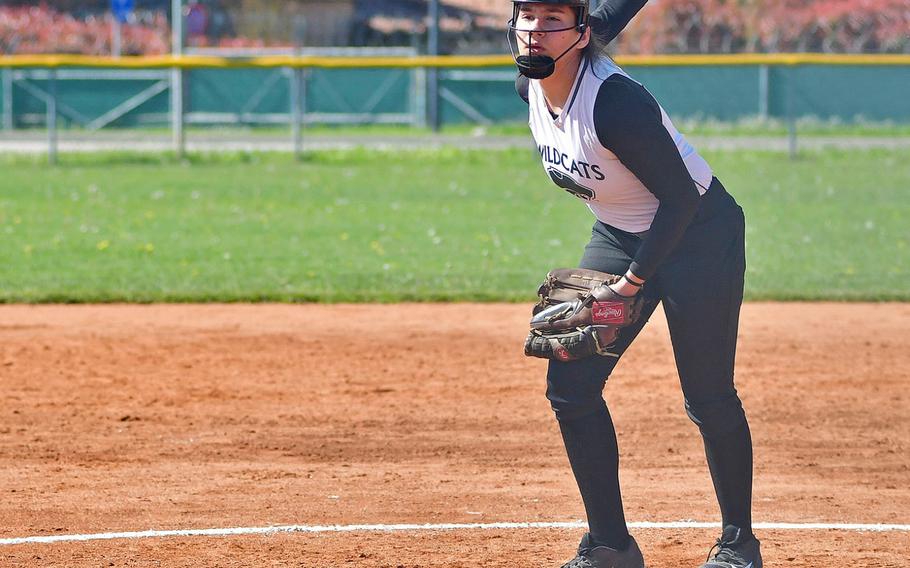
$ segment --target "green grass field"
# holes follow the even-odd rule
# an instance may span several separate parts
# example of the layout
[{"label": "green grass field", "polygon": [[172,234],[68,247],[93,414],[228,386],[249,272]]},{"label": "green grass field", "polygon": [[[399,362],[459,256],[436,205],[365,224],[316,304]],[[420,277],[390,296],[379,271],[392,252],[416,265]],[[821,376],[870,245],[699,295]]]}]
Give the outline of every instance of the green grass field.
[{"label": "green grass field", "polygon": [[[582,203],[550,184],[530,149],[495,152],[445,149],[414,152],[355,150],[312,153],[301,163],[284,154],[212,154],[180,161],[166,155],[64,155],[58,168],[46,166],[45,158],[0,157],[4,173],[0,181],[0,302],[529,300],[548,267],[575,265],[589,234],[592,217]],[[830,150],[791,161],[784,154],[742,151],[705,153],[717,173],[745,209],[748,223],[748,299],[910,300],[910,152],[901,149],[852,152]]]}]

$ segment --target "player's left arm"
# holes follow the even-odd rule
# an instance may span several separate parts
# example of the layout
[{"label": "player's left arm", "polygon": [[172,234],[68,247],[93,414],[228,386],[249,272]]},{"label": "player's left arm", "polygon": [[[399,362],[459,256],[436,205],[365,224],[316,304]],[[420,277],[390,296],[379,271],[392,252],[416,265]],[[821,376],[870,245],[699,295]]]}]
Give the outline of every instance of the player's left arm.
[{"label": "player's left arm", "polygon": [[604,43],[610,43],[622,31],[647,2],[647,0],[604,0],[590,15],[590,26],[593,34],[597,35]]},{"label": "player's left arm", "polygon": [[698,209],[700,195],[675,143],[663,123],[659,105],[645,88],[626,77],[616,74],[604,81],[598,93],[594,109],[595,130],[602,145],[611,151],[642,183],[660,202],[648,233],[634,258],[629,270],[639,280],[646,280],[654,274],[658,266],[676,246]]}]

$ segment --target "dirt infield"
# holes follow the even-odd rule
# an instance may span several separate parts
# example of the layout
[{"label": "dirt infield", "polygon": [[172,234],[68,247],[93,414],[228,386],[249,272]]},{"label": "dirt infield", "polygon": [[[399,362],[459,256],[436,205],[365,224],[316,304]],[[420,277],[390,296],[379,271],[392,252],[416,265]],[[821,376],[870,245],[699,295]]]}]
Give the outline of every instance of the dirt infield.
[{"label": "dirt infield", "polygon": [[[3,306],[0,315],[0,538],[123,531],[290,525],[576,521],[584,515],[543,390],[544,362],[523,357],[520,350],[527,319],[526,305],[388,305]],[[910,523],[910,304],[752,304],[744,306],[737,378],[756,444],[755,519],[763,522]],[[0,546],[0,566],[174,566],[555,567],[570,556],[581,530],[518,529],[333,533],[152,538]],[[624,494],[629,521],[718,520],[698,433],[684,414],[664,321],[659,311],[608,382],[606,393],[619,433]],[[759,530],[768,567],[910,567],[910,533],[833,530]],[[635,529],[650,567],[697,567],[717,534],[709,529]]]}]

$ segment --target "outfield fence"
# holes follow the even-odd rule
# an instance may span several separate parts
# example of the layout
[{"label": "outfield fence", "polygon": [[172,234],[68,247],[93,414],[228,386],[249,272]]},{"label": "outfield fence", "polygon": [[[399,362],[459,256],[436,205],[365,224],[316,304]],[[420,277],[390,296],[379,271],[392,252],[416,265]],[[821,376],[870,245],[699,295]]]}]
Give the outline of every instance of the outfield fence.
[{"label": "outfield fence", "polygon": [[[2,84],[0,108],[3,129],[46,127],[50,161],[56,160],[59,130],[66,127],[94,131],[106,128],[170,125],[174,151],[182,155],[186,148],[185,125],[289,125],[295,153],[302,150],[304,126],[311,124],[385,123],[421,126],[470,122],[480,124],[526,120],[527,110],[514,93],[515,68],[509,56],[302,56],[284,55],[232,58],[202,55],[112,58],[71,55],[24,55],[0,57]],[[616,61],[650,89],[674,118],[700,118],[730,121],[751,117],[784,119],[790,126],[791,151],[795,151],[797,118],[809,116],[848,123],[857,119],[910,123],[910,55],[739,54],[735,55],[617,56]],[[427,81],[428,70],[437,73],[437,81]]]}]

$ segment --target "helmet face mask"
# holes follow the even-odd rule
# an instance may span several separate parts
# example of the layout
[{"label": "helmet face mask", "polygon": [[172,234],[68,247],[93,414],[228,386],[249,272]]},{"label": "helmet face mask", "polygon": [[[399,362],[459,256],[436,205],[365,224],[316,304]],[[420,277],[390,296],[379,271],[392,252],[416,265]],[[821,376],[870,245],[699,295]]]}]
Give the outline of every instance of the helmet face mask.
[{"label": "helmet face mask", "polygon": [[[582,40],[588,27],[588,0],[512,0],[513,6],[512,18],[508,23],[508,41],[511,53],[521,74],[532,79],[543,79],[552,75],[555,70],[556,62],[568,53]],[[521,9],[524,4],[538,4],[570,7],[576,12],[576,21],[574,25],[555,29],[522,29],[518,27]],[[579,33],[579,38],[561,54],[555,59],[547,55],[521,54],[521,48],[519,44],[518,33],[552,33],[569,31],[574,30]]]}]

